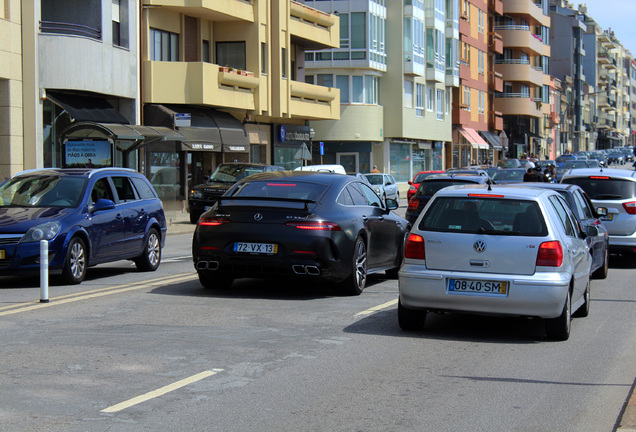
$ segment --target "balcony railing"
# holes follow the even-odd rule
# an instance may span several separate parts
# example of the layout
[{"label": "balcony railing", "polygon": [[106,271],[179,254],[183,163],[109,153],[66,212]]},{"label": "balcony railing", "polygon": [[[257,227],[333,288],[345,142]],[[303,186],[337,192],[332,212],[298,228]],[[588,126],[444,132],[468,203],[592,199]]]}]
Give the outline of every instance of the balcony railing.
[{"label": "balcony railing", "polygon": [[44,21],[40,21],[40,30],[42,33],[46,33],[70,35],[81,36],[101,40],[101,30],[80,24],[64,22]]}]

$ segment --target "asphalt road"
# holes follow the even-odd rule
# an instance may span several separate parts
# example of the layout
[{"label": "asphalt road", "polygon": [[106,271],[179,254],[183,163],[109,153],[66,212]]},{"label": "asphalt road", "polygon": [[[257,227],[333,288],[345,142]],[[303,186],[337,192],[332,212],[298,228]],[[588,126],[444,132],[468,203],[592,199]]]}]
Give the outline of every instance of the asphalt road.
[{"label": "asphalt road", "polygon": [[328,287],[244,280],[227,292],[205,291],[196,280],[189,257],[190,235],[169,236],[162,265],[155,273],[140,273],[127,261],[90,269],[87,280],[79,286],[50,286],[50,303],[39,303],[38,280],[3,278],[0,293],[0,347],[0,431],[128,431],[153,430],[206,431],[458,431],[613,431],[636,377],[634,264],[622,259],[612,259],[609,279],[593,283],[591,315],[574,320],[570,340],[558,344],[545,339],[543,323],[536,320],[489,318],[458,315],[431,316],[423,332],[405,333],[397,326],[397,281],[378,276],[370,277],[370,286],[358,297],[340,297]]}]

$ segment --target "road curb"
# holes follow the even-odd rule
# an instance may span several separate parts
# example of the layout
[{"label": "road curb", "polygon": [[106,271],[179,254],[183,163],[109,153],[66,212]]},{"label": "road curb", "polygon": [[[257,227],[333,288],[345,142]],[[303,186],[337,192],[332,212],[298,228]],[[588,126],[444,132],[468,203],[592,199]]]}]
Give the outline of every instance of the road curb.
[{"label": "road curb", "polygon": [[636,394],[634,391],[636,388],[636,381],[630,391],[630,395],[626,404],[624,408],[620,422],[618,428],[615,430],[618,432],[636,432]]}]

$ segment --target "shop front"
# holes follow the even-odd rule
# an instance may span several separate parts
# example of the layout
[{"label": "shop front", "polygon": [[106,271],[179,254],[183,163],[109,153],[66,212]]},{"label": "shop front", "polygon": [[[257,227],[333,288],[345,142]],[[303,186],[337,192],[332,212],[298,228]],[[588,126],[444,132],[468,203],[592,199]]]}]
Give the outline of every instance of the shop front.
[{"label": "shop front", "polygon": [[311,155],[312,142],[311,129],[309,126],[284,124],[274,124],[272,128],[273,133],[272,160],[272,164],[282,167],[287,170],[292,170],[305,164],[311,164],[303,158],[303,149],[306,147]]},{"label": "shop front", "polygon": [[390,141],[389,157],[390,163],[390,172],[398,182],[407,182],[412,179],[417,173],[421,171],[442,170],[444,165],[443,158],[443,151],[444,143],[440,141],[415,141],[395,140]]},{"label": "shop front", "polygon": [[312,155],[312,164],[316,165],[321,164],[335,164],[342,165],[347,173],[351,174],[360,173],[367,173],[371,171],[372,167],[371,160],[373,143],[367,141],[363,142],[347,141],[342,142],[338,141],[327,141],[325,142],[313,142]]}]

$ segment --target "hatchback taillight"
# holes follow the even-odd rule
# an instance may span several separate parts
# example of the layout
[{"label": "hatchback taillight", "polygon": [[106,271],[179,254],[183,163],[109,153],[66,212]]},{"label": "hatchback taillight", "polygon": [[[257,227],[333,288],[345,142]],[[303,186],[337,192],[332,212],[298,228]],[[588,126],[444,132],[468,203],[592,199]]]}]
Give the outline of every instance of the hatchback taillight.
[{"label": "hatchback taillight", "polygon": [[424,240],[422,236],[415,234],[409,234],[405,247],[405,258],[420,259],[425,259],[425,251]]},{"label": "hatchback taillight", "polygon": [[627,213],[632,215],[636,214],[636,201],[631,202],[623,203],[623,207],[624,207]]},{"label": "hatchback taillight", "polygon": [[547,241],[549,242],[544,242],[540,245],[538,253],[536,262],[536,266],[560,267],[563,262],[563,250],[560,241]]},{"label": "hatchback taillight", "polygon": [[198,221],[198,225],[205,226],[217,226],[225,224],[230,223],[230,220],[224,218],[208,217],[200,217]]},{"label": "hatchback taillight", "polygon": [[327,231],[342,231],[339,225],[334,223],[321,221],[309,221],[305,222],[287,222],[286,225],[292,227],[304,230]]},{"label": "hatchback taillight", "polygon": [[408,205],[408,210],[417,210],[419,207],[419,199],[418,199],[414,197],[410,199]]}]

